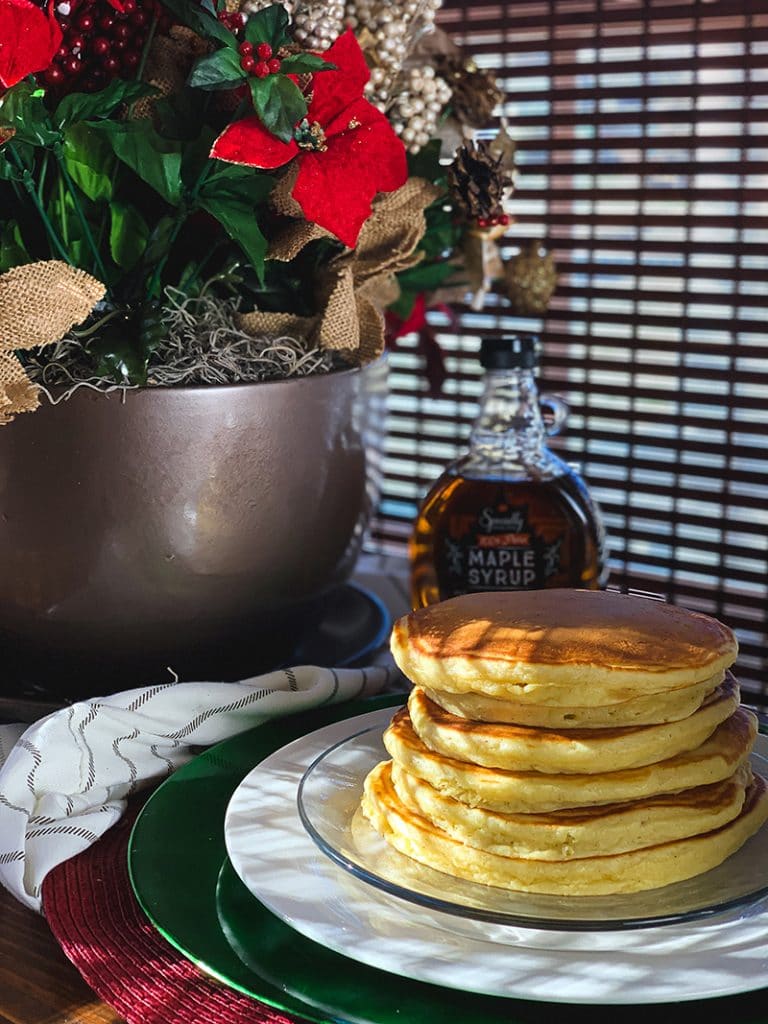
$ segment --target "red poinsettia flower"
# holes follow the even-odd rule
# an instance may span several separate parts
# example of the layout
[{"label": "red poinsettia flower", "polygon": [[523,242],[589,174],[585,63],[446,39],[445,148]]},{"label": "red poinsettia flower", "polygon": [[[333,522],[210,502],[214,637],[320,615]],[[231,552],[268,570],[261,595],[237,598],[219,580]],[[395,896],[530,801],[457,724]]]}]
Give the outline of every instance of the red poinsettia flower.
[{"label": "red poinsettia flower", "polygon": [[386,117],[363,97],[363,89],[369,78],[369,70],[361,49],[352,31],[346,31],[323,56],[338,68],[314,75],[307,117],[297,125],[291,142],[283,142],[267,130],[256,116],[250,116],[229,126],[214,143],[211,156],[225,161],[267,169],[279,168],[295,159],[300,166],[292,193],[307,219],[325,228],[351,248],[356,244],[360,229],[371,213],[371,202],[377,193],[395,190],[404,184],[408,175],[405,149]]},{"label": "red poinsettia flower", "polygon": [[48,68],[62,41],[61,29],[53,14],[53,0],[50,0],[49,11],[47,15],[30,0],[0,0],[0,84],[8,89],[28,75]]}]

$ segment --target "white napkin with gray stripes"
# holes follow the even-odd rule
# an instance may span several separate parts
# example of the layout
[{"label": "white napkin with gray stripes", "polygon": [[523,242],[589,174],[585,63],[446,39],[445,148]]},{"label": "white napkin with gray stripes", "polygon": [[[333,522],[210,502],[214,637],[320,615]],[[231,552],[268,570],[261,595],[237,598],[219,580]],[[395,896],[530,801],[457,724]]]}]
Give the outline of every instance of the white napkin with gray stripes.
[{"label": "white napkin with gray stripes", "polygon": [[44,877],[54,867],[90,846],[124,814],[127,798],[144,785],[160,781],[189,760],[202,748],[244,731],[271,718],[377,693],[389,681],[390,671],[385,665],[361,669],[332,669],[302,666],[281,670],[236,683],[191,682],[162,684],[84,701],[57,711],[29,726],[0,725],[0,882],[21,901],[33,909],[41,910],[40,890]]}]

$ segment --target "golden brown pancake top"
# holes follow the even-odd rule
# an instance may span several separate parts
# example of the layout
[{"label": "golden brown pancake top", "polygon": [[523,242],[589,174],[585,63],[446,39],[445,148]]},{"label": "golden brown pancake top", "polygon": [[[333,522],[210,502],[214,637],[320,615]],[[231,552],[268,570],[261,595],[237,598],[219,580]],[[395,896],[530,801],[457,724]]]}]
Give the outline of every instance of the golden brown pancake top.
[{"label": "golden brown pancake top", "polygon": [[716,619],[653,599],[622,595],[614,592],[561,589],[548,589],[535,591],[478,593],[457,597],[417,610],[396,621],[393,632],[399,643],[417,649],[422,655],[437,659],[459,658],[551,665],[599,665],[611,668],[649,672],[702,666],[726,657],[734,661],[738,650],[736,638],[730,629]]}]

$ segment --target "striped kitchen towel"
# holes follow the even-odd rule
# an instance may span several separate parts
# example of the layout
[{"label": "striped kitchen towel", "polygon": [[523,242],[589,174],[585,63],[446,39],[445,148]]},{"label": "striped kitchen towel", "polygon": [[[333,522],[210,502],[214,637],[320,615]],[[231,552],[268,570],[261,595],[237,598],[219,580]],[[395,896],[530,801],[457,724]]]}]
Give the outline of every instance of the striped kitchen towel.
[{"label": "striped kitchen towel", "polygon": [[332,669],[301,665],[235,683],[186,682],[161,684],[80,702],[55,712],[29,726],[0,725],[0,882],[22,902],[34,909],[41,910],[40,893],[43,879],[50,870],[94,843],[125,811],[127,798],[142,786],[162,780],[203,748],[278,716],[374,694],[387,685],[391,671],[384,665],[361,669]]}]

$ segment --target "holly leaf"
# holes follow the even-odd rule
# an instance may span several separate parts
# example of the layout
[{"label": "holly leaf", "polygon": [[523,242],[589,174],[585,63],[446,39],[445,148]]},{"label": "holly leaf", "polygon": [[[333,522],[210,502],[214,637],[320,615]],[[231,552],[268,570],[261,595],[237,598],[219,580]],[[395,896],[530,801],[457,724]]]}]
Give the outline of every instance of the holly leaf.
[{"label": "holly leaf", "polygon": [[250,15],[245,26],[245,39],[254,44],[265,42],[270,44],[275,54],[280,47],[290,44],[291,40],[288,32],[289,16],[285,7],[279,3],[272,4]]},{"label": "holly leaf", "polygon": [[442,261],[428,264],[422,263],[403,271],[397,275],[398,281],[403,289],[419,292],[431,291],[437,289],[456,271],[456,267],[449,262]]},{"label": "holly leaf", "polygon": [[301,74],[306,73],[313,73],[331,70],[338,70],[337,65],[325,60],[317,55],[306,53],[291,55],[282,59],[281,64],[281,73]]},{"label": "holly leaf", "polygon": [[267,249],[267,242],[258,225],[251,202],[231,196],[214,197],[201,191],[198,201],[200,206],[218,220],[228,234],[242,249],[261,282],[263,282],[265,261]]},{"label": "holly leaf", "polygon": [[445,203],[444,199],[439,199],[425,211],[426,231],[418,247],[431,259],[440,257],[455,250],[458,246],[462,231],[461,227],[455,222],[453,212]]},{"label": "holly leaf", "polygon": [[209,5],[203,6],[189,0],[163,0],[163,5],[174,14],[179,22],[205,38],[213,39],[235,49],[237,48],[237,37],[212,13]]},{"label": "holly leaf", "polygon": [[281,75],[271,75],[262,79],[251,77],[249,81],[255,111],[265,128],[282,141],[288,142],[292,141],[295,125],[307,115],[307,103],[301,92],[294,82],[290,79]]},{"label": "holly leaf", "polygon": [[225,47],[199,59],[194,66],[188,80],[188,85],[205,90],[211,90],[231,88],[236,87],[247,77],[240,65],[240,56],[236,50]]},{"label": "holly leaf", "polygon": [[181,165],[182,157],[182,148],[180,143],[163,139],[156,131],[149,120],[142,119],[137,121],[123,122],[104,121],[93,125],[107,137],[116,156],[169,203],[176,206],[180,203],[182,195]]},{"label": "holly leaf", "polygon": [[132,205],[122,201],[114,201],[110,207],[111,216],[110,235],[110,250],[113,260],[121,269],[130,270],[136,265],[145,253],[150,234],[149,227],[140,212]]},{"label": "holly leaf", "polygon": [[96,375],[112,379],[119,384],[146,384],[148,360],[166,333],[162,323],[162,311],[158,302],[151,300],[138,307],[123,310],[120,315],[109,321],[94,340],[88,344],[88,351],[97,362]]},{"label": "holly leaf", "polygon": [[96,93],[71,93],[64,97],[57,107],[53,116],[54,123],[60,127],[87,120],[97,120],[109,118],[122,104],[128,105],[145,96],[158,94],[158,90],[152,86],[142,82],[114,79],[108,86]]},{"label": "holly leaf", "polygon": [[72,125],[65,130],[62,151],[65,166],[71,177],[88,198],[95,202],[105,202],[111,200],[113,193],[113,172],[115,164],[115,159],[108,142],[85,122]]}]

